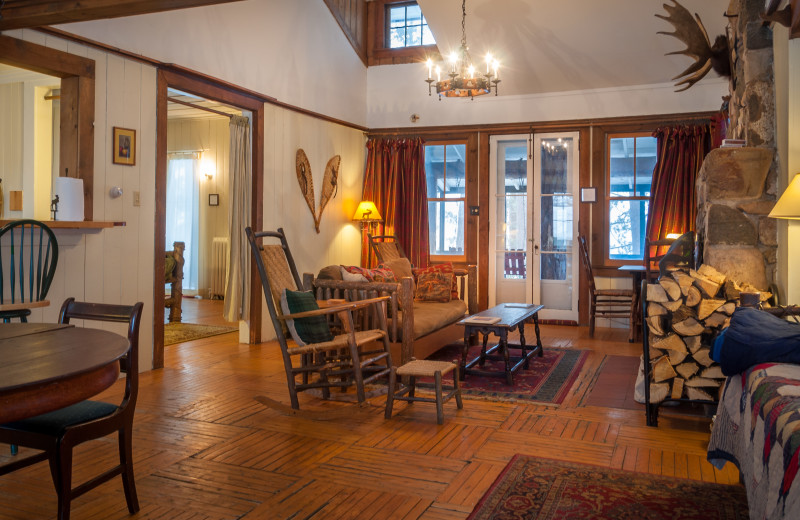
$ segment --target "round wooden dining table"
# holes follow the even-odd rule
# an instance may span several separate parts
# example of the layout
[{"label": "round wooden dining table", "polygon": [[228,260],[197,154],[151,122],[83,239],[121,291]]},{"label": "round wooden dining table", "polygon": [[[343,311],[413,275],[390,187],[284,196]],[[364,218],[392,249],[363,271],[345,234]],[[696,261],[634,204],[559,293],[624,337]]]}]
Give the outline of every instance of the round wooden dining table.
[{"label": "round wooden dining table", "polygon": [[25,323],[0,324],[0,424],[14,421],[63,408],[94,396],[112,385],[118,378],[120,371],[120,360],[130,349],[128,338],[110,331],[59,324]]}]

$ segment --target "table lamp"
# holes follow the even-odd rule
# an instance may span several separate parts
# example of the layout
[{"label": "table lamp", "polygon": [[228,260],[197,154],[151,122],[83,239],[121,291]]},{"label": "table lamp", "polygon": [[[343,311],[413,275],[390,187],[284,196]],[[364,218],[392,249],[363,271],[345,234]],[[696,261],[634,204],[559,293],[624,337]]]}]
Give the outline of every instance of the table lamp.
[{"label": "table lamp", "polygon": [[779,199],[768,216],[774,218],[800,220],[800,174],[796,174],[791,182]]},{"label": "table lamp", "polygon": [[383,220],[374,203],[370,201],[363,201],[359,203],[352,220],[361,223],[362,233],[364,229],[368,229],[369,233],[372,234],[375,224]]}]

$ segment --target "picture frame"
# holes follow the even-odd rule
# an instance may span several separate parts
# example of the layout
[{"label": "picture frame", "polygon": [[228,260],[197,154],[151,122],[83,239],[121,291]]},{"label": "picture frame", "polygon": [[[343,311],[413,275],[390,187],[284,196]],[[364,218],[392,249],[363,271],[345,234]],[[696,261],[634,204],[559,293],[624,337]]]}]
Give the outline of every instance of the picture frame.
[{"label": "picture frame", "polygon": [[118,164],[131,166],[135,165],[136,141],[136,131],[132,129],[128,129],[119,127],[113,127],[112,150],[113,163]]},{"label": "picture frame", "polygon": [[208,202],[209,206],[219,206],[219,194],[213,193],[214,194],[209,194],[209,197]]},{"label": "picture frame", "polygon": [[596,187],[584,187],[580,189],[580,201],[583,203],[594,203],[597,201],[596,192]]}]

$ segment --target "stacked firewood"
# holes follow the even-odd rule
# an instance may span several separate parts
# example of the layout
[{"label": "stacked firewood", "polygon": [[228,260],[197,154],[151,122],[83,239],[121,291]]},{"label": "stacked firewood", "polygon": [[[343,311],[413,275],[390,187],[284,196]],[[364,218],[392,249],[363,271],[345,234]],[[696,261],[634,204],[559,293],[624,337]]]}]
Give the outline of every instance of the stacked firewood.
[{"label": "stacked firewood", "polygon": [[[663,276],[657,284],[648,284],[646,298],[650,371],[650,403],[659,403],[667,399],[718,400],[718,395],[725,378],[719,365],[710,358],[711,343],[718,333],[729,324],[731,315],[739,303],[740,292],[759,292],[748,284],[739,284],[710,266],[704,265],[696,270],[674,271],[668,276]],[[770,297],[770,293],[761,293],[760,297],[762,301]]]}]

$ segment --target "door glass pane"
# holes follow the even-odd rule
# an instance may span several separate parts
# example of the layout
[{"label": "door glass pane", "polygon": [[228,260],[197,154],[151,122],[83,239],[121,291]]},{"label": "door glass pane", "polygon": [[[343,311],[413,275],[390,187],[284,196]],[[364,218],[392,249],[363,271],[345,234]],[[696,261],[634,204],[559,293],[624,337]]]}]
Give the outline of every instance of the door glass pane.
[{"label": "door glass pane", "polygon": [[568,193],[570,190],[570,176],[568,175],[570,147],[572,139],[542,139],[541,156],[542,194]]},{"label": "door glass pane", "polygon": [[611,200],[609,204],[609,258],[627,260],[643,259],[644,251],[644,238],[648,207],[648,200]]},{"label": "door glass pane", "polygon": [[609,184],[609,193],[611,197],[618,197],[633,196],[634,192],[635,170],[634,171],[635,147],[636,139],[632,137],[627,137],[623,138],[613,138],[609,139],[609,155],[610,159]]},{"label": "door glass pane", "polygon": [[446,171],[447,175],[445,190],[445,197],[452,198],[463,198],[465,195],[465,166],[466,144],[459,144],[455,145],[446,145],[445,150],[445,159],[447,163]]},{"label": "door glass pane", "polygon": [[551,254],[543,253],[541,259],[541,280],[566,280],[568,275],[567,266],[568,255],[559,253]]},{"label": "door glass pane", "polygon": [[464,215],[465,207],[463,201],[428,201],[429,236],[430,255],[464,255],[463,239],[464,235]]},{"label": "door glass pane", "polygon": [[566,251],[572,247],[573,238],[572,234],[573,228],[573,196],[563,195],[561,196],[541,196],[541,242],[540,246],[543,252]]}]

